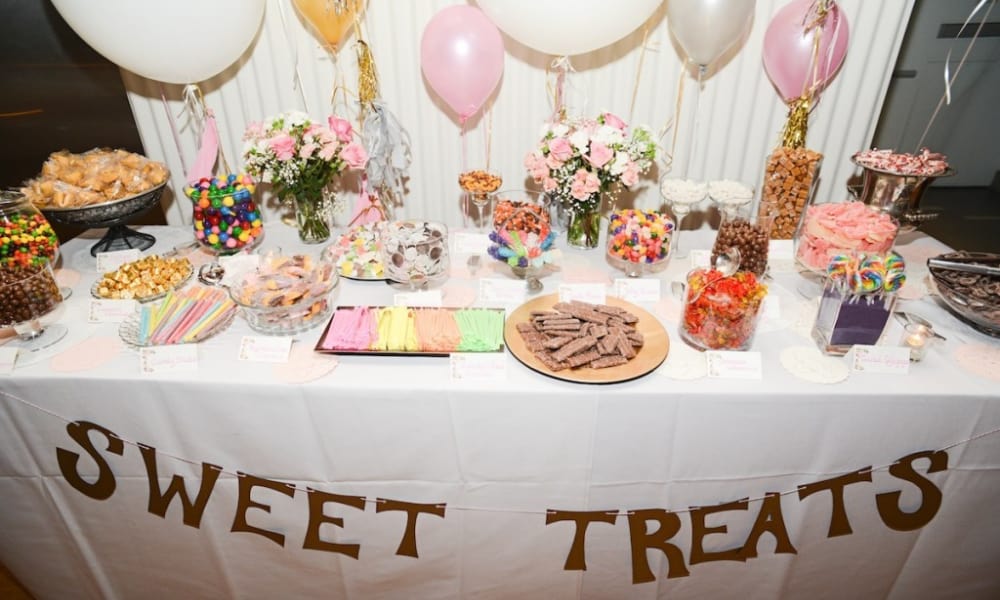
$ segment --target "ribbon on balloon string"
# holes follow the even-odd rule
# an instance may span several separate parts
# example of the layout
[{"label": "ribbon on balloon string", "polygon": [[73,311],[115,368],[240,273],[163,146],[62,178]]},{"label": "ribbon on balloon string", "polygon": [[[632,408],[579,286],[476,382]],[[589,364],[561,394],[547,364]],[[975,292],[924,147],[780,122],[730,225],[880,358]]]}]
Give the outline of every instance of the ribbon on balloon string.
[{"label": "ribbon on balloon string", "polygon": [[493,114],[494,102],[491,100],[486,112],[485,139],[485,169],[488,173],[490,171],[493,125]]},{"label": "ribbon on balloon string", "polygon": [[[809,115],[818,103],[824,79],[820,77],[820,68],[822,61],[820,52],[829,14],[833,4],[833,0],[816,0],[805,13],[802,20],[803,37],[811,30],[813,34],[813,42],[810,60],[811,77],[804,80],[800,97],[789,103],[789,112],[781,134],[781,146],[792,149],[805,147]],[[834,56],[834,43],[827,46],[825,73],[830,74]],[[838,18],[834,22],[833,40],[837,39],[842,20]]]},{"label": "ribbon on balloon string", "polygon": [[[566,99],[568,74],[576,72],[568,56],[558,56],[546,69],[546,82],[547,92],[553,104],[553,111],[550,117],[550,122],[555,123],[565,120],[567,113],[567,104]],[[552,74],[556,74],[554,85],[551,79]],[[572,80],[568,87],[573,88]]]},{"label": "ribbon on balloon string", "polygon": [[164,85],[160,82],[159,87],[162,104],[167,117],[174,143],[183,172],[187,173],[188,170],[175,118],[167,100]]},{"label": "ribbon on balloon string", "polygon": [[[996,0],[980,0],[966,19],[959,31],[953,39],[946,58],[944,70],[945,90],[930,118],[915,148],[915,153],[920,151],[928,134],[943,106],[951,103],[951,87],[964,66],[971,51],[991,13],[996,4]],[[975,15],[988,1],[990,5],[979,24],[956,69],[954,75],[950,75],[950,63],[955,41],[961,38],[962,34]]]},{"label": "ribbon on balloon string", "polygon": [[377,194],[372,194],[369,187],[369,181],[366,174],[362,174],[361,179],[361,189],[353,212],[347,227],[350,228],[356,225],[362,225],[374,223],[387,220],[387,214],[385,208]]},{"label": "ribbon on balloon string", "polygon": [[647,49],[649,30],[648,24],[643,28],[643,36],[638,64],[637,66],[635,80],[632,92],[630,105],[628,122],[632,123],[634,119],[634,110],[638,93],[645,56]]},{"label": "ribbon on balloon string", "polygon": [[669,152],[665,152],[663,156],[663,165],[665,174],[672,170],[679,130],[677,126],[680,116],[683,104],[683,100],[685,79],[685,70],[682,68],[679,75],[673,116],[668,119],[657,135],[657,140],[661,140],[666,135],[667,131],[672,129],[673,131]]},{"label": "ribbon on balloon string", "polygon": [[[548,515],[551,509],[531,509],[479,506],[455,506],[448,504],[448,511],[469,511],[499,513],[533,514]],[[72,419],[0,389],[0,396],[4,397],[52,417],[67,424],[75,423],[79,419]],[[947,451],[999,433],[1000,425],[986,431],[955,441],[937,449],[933,452]],[[158,457],[163,457],[198,468],[207,464],[200,460],[189,459],[163,450],[157,446],[156,453]],[[800,494],[800,485],[794,488],[741,499],[746,502],[764,502],[768,497],[794,495]],[[338,483],[336,482],[309,480],[307,485],[283,482],[290,489],[307,494],[320,483]],[[221,475],[227,475],[234,478],[242,478],[249,469],[230,470],[216,465],[209,466]],[[892,462],[864,468],[861,472],[868,473],[885,471],[901,462],[897,460]],[[140,450],[150,446],[113,433],[113,437],[125,444]],[[668,512],[678,514],[688,513],[699,508],[697,505],[677,508],[664,508]],[[614,508],[607,511],[618,516],[629,516],[633,511]],[[770,474],[766,478],[789,477],[798,473]],[[378,504],[384,501],[374,498],[365,498],[366,503]]]},{"label": "ribbon on balloon string", "polygon": [[183,112],[187,114],[200,140],[195,162],[186,173],[188,183],[199,181],[200,179],[213,177],[216,161],[220,162],[226,173],[232,173],[223,149],[220,143],[216,120],[213,112],[207,105],[201,90],[197,84],[189,84],[184,87],[183,94]]}]

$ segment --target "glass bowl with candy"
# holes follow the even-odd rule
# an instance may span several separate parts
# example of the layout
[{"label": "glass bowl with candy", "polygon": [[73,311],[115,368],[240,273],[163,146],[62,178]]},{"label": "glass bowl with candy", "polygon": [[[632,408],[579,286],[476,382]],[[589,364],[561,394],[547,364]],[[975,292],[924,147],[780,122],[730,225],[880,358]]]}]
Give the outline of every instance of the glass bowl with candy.
[{"label": "glass bowl with candy", "polygon": [[760,314],[760,308],[768,290],[751,271],[738,271],[738,252],[734,252],[735,263],[726,266],[722,260],[710,269],[698,268],[689,272],[687,278],[685,304],[680,329],[681,336],[689,345],[702,350],[748,350],[751,346]]},{"label": "glass bowl with candy", "polygon": [[674,229],[674,222],[667,215],[635,209],[623,209],[613,213],[609,220],[607,246],[607,262],[630,277],[640,277],[645,273],[657,273],[665,269],[668,265],[671,247],[671,239]]},{"label": "glass bowl with candy", "polygon": [[898,292],[906,281],[905,262],[899,254],[892,252],[885,254],[856,252],[834,256],[828,264],[826,271],[827,275],[816,320],[813,327],[812,334],[821,351],[831,355],[844,356],[854,344],[872,345],[877,344],[885,329],[896,302]]},{"label": "glass bowl with candy", "polygon": [[543,286],[539,280],[546,266],[552,263],[555,257],[553,246],[558,233],[552,230],[547,210],[542,205],[523,203],[509,213],[507,217],[489,236],[492,245],[487,250],[491,257],[507,265],[516,277],[524,279],[528,282],[528,290],[533,293],[541,290]]},{"label": "glass bowl with candy", "polygon": [[0,263],[0,328],[12,327],[19,339],[10,342],[10,346],[19,348],[24,351],[36,351],[54,344],[64,337],[68,330],[66,326],[59,324],[43,324],[41,319],[55,310],[64,299],[56,282],[48,259],[41,258],[25,263],[10,261]]},{"label": "glass bowl with candy", "polygon": [[448,230],[444,224],[419,220],[391,221],[384,226],[381,239],[382,262],[386,277],[393,282],[406,285],[414,291],[440,280],[446,279],[449,273]]},{"label": "glass bowl with candy", "polygon": [[209,179],[203,178],[185,188],[185,194],[193,203],[193,225],[195,238],[201,246],[214,254],[221,255],[233,254],[253,248],[262,238],[263,232],[261,213],[254,201],[255,182],[246,174],[230,174]]},{"label": "glass bowl with candy", "polygon": [[257,269],[244,273],[229,289],[230,298],[238,305],[251,328],[261,333],[269,335],[288,335],[304,331],[326,322],[333,308],[331,296],[340,281],[333,262],[317,260],[307,255],[284,255],[276,251],[263,256]]}]

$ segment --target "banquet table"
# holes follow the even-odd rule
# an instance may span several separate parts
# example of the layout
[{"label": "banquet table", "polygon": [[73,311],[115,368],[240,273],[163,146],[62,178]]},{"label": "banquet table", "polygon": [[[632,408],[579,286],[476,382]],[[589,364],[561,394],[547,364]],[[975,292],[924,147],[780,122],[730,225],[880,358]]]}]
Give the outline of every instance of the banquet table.
[{"label": "banquet table", "polygon": [[[761,358],[761,378],[704,377],[704,356],[686,346],[677,333],[682,304],[673,291],[692,261],[675,257],[666,271],[651,276],[661,282],[661,300],[639,304],[663,323],[671,343],[666,362],[645,377],[603,386],[559,381],[527,368],[507,352],[501,370],[484,379],[456,377],[448,357],[318,356],[312,351],[323,327],[296,334],[288,364],[240,360],[242,338],[255,335],[243,319],[197,346],[197,370],[143,374],[137,350],[120,342],[117,323],[88,323],[91,286],[98,274],[88,250],[99,230],[64,244],[60,276],[74,291],[50,318],[70,327],[67,337],[51,348],[20,356],[12,372],[0,376],[0,560],[38,598],[230,597],[439,598],[977,598],[997,597],[1000,587],[1000,518],[995,513],[1000,491],[1000,384],[958,361],[955,352],[970,345],[996,351],[999,341],[970,329],[920,290],[927,272],[923,263],[945,247],[920,233],[901,235],[896,247],[908,261],[908,285],[917,289],[899,307],[927,318],[946,339],[903,374],[852,371],[845,381],[826,385],[797,378],[781,363],[784,349],[814,345],[809,333],[816,304],[797,292],[803,279],[789,261],[772,260],[769,298],[776,298],[751,347]],[[605,262],[603,250],[564,250],[542,293],[555,293],[563,282],[610,284],[624,275]],[[479,279],[512,279],[499,263],[470,267],[465,253],[452,249],[450,278],[440,286],[445,305],[482,305]],[[341,280],[333,298],[337,305],[388,305],[400,291],[384,282]],[[262,247],[318,254],[321,246],[301,246],[293,229],[269,223]],[[161,253],[191,240],[189,228],[148,226]],[[684,232],[694,248],[708,248],[711,231]],[[897,345],[902,326],[892,319],[883,343]]]}]

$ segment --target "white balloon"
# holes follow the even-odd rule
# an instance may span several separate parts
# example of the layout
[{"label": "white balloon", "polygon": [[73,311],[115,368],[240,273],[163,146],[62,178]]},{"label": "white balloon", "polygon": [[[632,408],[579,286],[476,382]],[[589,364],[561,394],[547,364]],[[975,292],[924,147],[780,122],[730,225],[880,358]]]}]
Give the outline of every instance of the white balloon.
[{"label": "white balloon", "polygon": [[560,56],[581,54],[606,46],[628,35],[646,20],[662,2],[661,0],[562,0],[476,0],[479,6],[501,30],[524,45],[545,53]]},{"label": "white balloon", "polygon": [[738,41],[752,20],[755,8],[755,0],[667,0],[667,15],[669,29],[692,62],[699,65],[707,66],[722,56],[734,43]]},{"label": "white balloon", "polygon": [[248,47],[258,31],[264,15],[265,0],[52,0],[55,7],[70,26],[84,41],[112,62],[144,77],[169,83],[187,84],[202,81],[219,73],[237,60]]}]

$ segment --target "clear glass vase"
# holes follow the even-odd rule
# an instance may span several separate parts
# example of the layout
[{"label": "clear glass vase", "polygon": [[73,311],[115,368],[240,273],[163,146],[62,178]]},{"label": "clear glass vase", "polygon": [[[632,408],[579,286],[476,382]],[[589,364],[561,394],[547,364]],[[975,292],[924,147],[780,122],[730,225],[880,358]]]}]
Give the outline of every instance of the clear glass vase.
[{"label": "clear glass vase", "polygon": [[597,248],[600,234],[600,220],[601,216],[598,208],[589,209],[577,207],[573,207],[569,213],[569,222],[567,226],[567,242],[569,246],[581,249],[592,249]]},{"label": "clear glass vase", "polygon": [[296,221],[300,240],[307,244],[313,244],[325,242],[330,238],[332,228],[334,195],[325,190],[317,194],[305,192],[293,194],[293,201],[295,208]]}]

